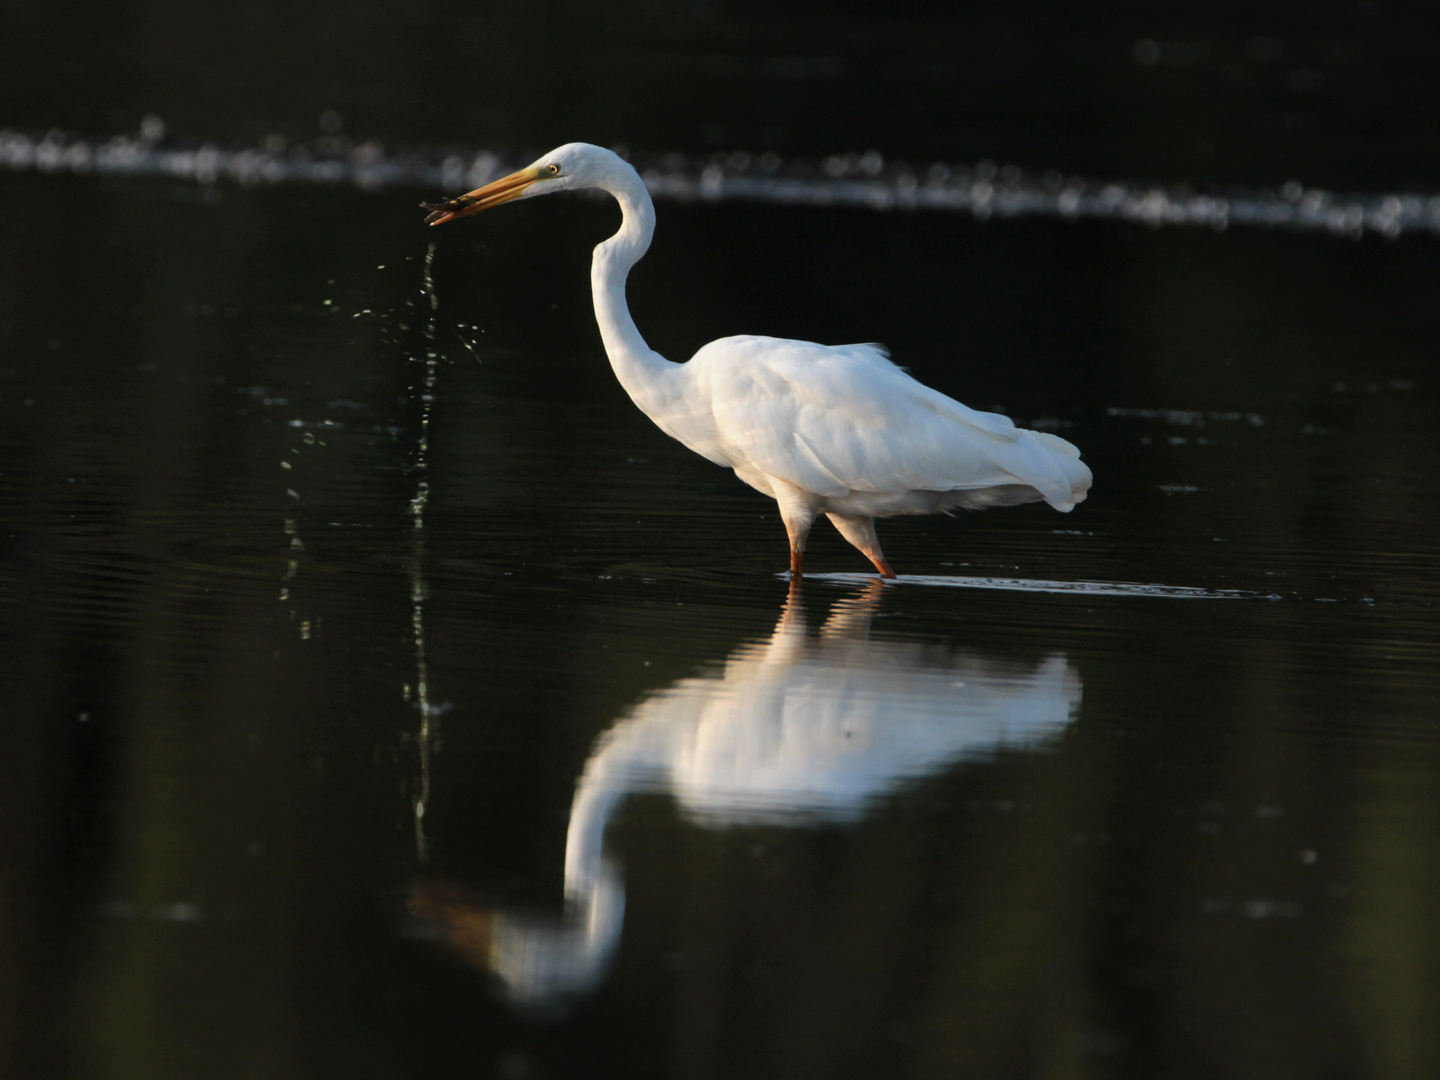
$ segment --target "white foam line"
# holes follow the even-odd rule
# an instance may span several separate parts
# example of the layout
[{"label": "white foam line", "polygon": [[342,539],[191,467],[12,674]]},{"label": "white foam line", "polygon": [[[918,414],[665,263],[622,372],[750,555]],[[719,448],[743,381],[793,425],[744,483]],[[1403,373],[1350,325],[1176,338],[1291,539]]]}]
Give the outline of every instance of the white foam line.
[{"label": "white foam line", "polygon": [[[652,155],[636,164],[655,198],[710,201],[739,199],[784,204],[962,212],[981,219],[1030,216],[1131,221],[1154,227],[1183,225],[1223,229],[1236,225],[1323,232],[1354,238],[1373,232],[1392,238],[1416,229],[1440,235],[1440,195],[1419,192],[1339,193],[1288,182],[1277,189],[1233,189],[1221,194],[1200,193],[1180,186],[1033,173],[984,161],[973,166],[936,163],[918,171],[900,162],[888,163],[875,153],[830,156],[818,162],[785,162],[776,155]],[[290,144],[274,135],[251,147],[181,146],[164,141],[164,124],[152,116],[139,133],[98,140],[52,129],[42,134],[0,129],[0,171],[151,176],[191,181],[211,190],[216,184],[349,183],[369,191],[404,185],[437,195],[477,187],[525,163],[522,157],[489,150],[437,153],[414,149],[387,150],[377,142],[331,137],[309,144]]]},{"label": "white foam line", "polygon": [[[1032,579],[929,575],[901,575],[894,583],[946,587],[1031,592],[1181,599],[1279,599],[1279,597],[1238,590],[1210,590],[1194,587],[1122,582],[1076,581],[1056,581]],[[807,574],[805,578],[846,584],[860,584],[877,580],[873,575],[849,573]]]}]

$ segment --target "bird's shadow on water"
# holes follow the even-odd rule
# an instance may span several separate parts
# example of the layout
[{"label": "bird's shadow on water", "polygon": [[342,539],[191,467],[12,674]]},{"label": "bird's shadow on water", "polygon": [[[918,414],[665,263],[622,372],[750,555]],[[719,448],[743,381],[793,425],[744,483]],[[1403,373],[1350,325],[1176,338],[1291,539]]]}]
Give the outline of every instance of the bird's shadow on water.
[{"label": "bird's shadow on water", "polygon": [[834,602],[819,629],[811,630],[805,589],[791,588],[771,634],[744,643],[692,674],[646,692],[596,738],[575,786],[565,843],[563,909],[546,912],[498,904],[452,880],[422,875],[412,883],[407,906],[414,936],[431,939],[463,964],[491,975],[505,1000],[537,1016],[558,1014],[599,987],[622,946],[626,889],[624,870],[607,845],[606,832],[619,807],[634,794],[662,794],[673,798],[682,817],[703,830],[760,826],[792,829],[854,826],[875,813],[908,784],[967,762],[982,768],[999,754],[1031,754],[1051,746],[1078,715],[1082,694],[1080,674],[1064,654],[1053,649],[1029,656],[910,637],[872,637],[871,628],[892,586],[862,575],[826,575],[820,580],[864,586]]}]

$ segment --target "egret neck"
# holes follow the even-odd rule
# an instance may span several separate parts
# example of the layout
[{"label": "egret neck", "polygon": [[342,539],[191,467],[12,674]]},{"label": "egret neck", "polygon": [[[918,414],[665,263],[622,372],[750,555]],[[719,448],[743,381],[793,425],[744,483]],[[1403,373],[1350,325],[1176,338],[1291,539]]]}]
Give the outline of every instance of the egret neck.
[{"label": "egret neck", "polygon": [[594,248],[591,277],[594,307],[603,345],[618,380],[637,406],[651,417],[663,410],[672,393],[669,376],[681,366],[666,360],[648,346],[636,326],[626,303],[625,284],[629,272],[650,247],[656,217],[651,198],[640,177],[631,166],[617,160],[617,167],[604,178],[603,188],[617,200],[622,212],[622,224],[617,233]]}]

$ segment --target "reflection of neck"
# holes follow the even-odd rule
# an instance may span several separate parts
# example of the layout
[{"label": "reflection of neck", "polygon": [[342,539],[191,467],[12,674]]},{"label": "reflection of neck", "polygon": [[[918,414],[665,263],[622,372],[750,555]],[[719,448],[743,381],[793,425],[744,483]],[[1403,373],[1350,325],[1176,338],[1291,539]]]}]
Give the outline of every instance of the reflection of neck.
[{"label": "reflection of neck", "polygon": [[623,885],[616,864],[603,855],[603,841],[610,818],[629,793],[652,771],[643,744],[617,738],[611,733],[587,765],[572,804],[566,840],[565,871],[565,911],[561,920],[510,915],[502,916],[495,929],[492,962],[516,1000],[541,1003],[594,988],[621,938],[625,901]]},{"label": "reflection of neck", "polygon": [[617,776],[603,766],[628,763],[606,761],[604,754],[592,759],[581,780],[572,804],[567,836],[564,870],[566,900],[571,903],[585,904],[606,871],[603,849],[604,834],[612,814],[629,792],[630,784],[622,769]]},{"label": "reflection of neck", "polygon": [[624,891],[617,867],[603,856],[602,845],[607,820],[626,795],[625,787],[582,782],[572,807],[567,839],[565,866],[565,909],[561,919],[504,913],[495,921],[490,965],[503,979],[511,997],[518,1002],[544,1004],[594,989],[621,937],[624,911]]}]

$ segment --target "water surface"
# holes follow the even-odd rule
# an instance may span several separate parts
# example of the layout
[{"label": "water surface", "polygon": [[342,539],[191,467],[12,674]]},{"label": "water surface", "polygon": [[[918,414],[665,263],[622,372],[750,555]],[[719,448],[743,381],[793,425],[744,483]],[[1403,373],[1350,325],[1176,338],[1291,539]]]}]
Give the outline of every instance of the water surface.
[{"label": "water surface", "polygon": [[1434,238],[1215,231],[739,203],[662,205],[656,248],[633,275],[632,306],[651,343],[676,360],[718,335],[754,331],[835,342],[881,340],[924,382],[1075,441],[1097,474],[1091,499],[1067,517],[1036,506],[882,525],[898,585],[868,585],[858,554],[817,528],[802,597],[787,599],[784,534],[771,503],[655,431],[614,384],[592,327],[586,258],[616,217],[606,204],[554,199],[428,232],[406,198],[329,188],[248,189],[34,174],[1,177],[0,488],[6,751],[0,757],[0,1045],[23,1076],[956,1076],[1083,1070],[1100,1075],[1429,1076],[1436,1066],[1437,739],[1436,283],[1440,257]]}]

